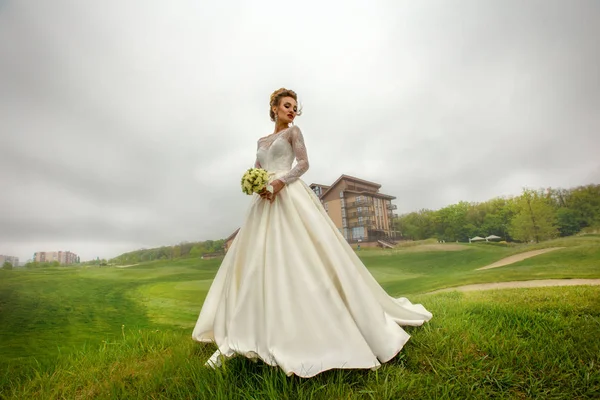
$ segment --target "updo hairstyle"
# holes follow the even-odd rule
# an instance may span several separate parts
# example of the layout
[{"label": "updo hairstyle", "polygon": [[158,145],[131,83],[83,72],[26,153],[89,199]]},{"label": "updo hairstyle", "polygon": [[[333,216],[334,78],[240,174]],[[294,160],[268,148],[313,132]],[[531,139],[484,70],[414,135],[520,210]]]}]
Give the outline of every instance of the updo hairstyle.
[{"label": "updo hairstyle", "polygon": [[[297,94],[292,90],[281,88],[272,93],[270,97],[269,109],[269,113],[271,121],[275,122],[275,114],[272,109],[274,106],[278,107],[282,98],[289,97],[293,98],[297,103]],[[301,115],[301,111],[299,108],[296,113],[297,117]]]}]

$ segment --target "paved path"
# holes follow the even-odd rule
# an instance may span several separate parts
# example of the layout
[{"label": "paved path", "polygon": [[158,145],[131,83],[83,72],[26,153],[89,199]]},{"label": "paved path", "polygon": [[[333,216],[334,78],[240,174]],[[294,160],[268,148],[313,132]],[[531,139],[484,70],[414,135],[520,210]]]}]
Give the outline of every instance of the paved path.
[{"label": "paved path", "polygon": [[600,285],[600,279],[547,279],[543,280],[514,281],[474,284],[441,289],[426,293],[429,294],[444,292],[457,291],[465,292],[470,291],[498,289],[542,287],[559,286],[568,286],[591,285]]},{"label": "paved path", "polygon": [[525,259],[529,258],[552,251],[564,248],[565,247],[552,247],[554,248],[549,248],[521,253],[508,257],[489,265],[476,270],[483,270],[495,268],[507,265],[521,261]]}]

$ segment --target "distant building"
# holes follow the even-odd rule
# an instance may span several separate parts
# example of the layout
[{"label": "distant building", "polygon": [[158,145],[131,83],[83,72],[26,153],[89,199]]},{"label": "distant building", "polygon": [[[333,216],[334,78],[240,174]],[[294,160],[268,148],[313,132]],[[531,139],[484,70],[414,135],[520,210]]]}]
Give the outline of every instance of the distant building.
[{"label": "distant building", "polygon": [[311,188],[319,198],[331,187],[329,186],[318,184],[314,184],[314,183],[310,185]]},{"label": "distant building", "polygon": [[78,262],[78,256],[70,251],[60,251],[56,252],[36,252],[34,255],[34,262],[53,262],[58,261],[62,265],[74,264]]},{"label": "distant building", "polygon": [[389,195],[380,192],[381,184],[368,181],[347,175],[342,175],[331,185],[310,184],[311,188],[319,198],[329,216],[347,241],[351,242],[366,241],[364,242],[392,241],[399,238],[399,232],[395,231],[393,222],[397,215],[394,211],[398,207],[391,202],[397,197]]},{"label": "distant building", "polygon": [[14,256],[12,256],[0,255],[0,269],[4,264],[5,262],[9,262],[12,266],[16,268],[19,267],[19,258]]},{"label": "distant building", "polygon": [[213,252],[211,253],[206,253],[201,256],[201,259],[212,259],[220,257],[224,255],[224,253],[222,252]]},{"label": "distant building", "polygon": [[223,246],[225,252],[227,252],[236,236],[240,228],[237,228],[227,239],[226,237],[225,242]]},{"label": "distant building", "polygon": [[[342,175],[331,185],[311,184],[310,187],[320,200],[329,216],[345,239],[350,243],[366,242],[365,245],[372,245],[392,247],[396,240],[401,238],[401,234],[394,229],[394,221],[398,216],[394,211],[398,207],[391,202],[397,198],[380,192],[381,184],[364,180],[348,175]],[[239,228],[225,240],[224,251],[229,249],[239,230]]]}]

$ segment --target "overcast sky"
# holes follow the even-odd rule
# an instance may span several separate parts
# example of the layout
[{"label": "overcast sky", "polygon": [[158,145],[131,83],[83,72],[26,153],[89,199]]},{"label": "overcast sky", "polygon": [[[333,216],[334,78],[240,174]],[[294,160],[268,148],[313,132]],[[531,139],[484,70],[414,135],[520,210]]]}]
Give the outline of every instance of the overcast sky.
[{"label": "overcast sky", "polygon": [[0,254],[19,256],[24,262],[36,251],[71,250],[85,259],[108,257],[139,248],[226,237],[242,223],[250,199],[240,191],[239,180],[243,171],[254,163],[257,138],[273,132],[267,109],[271,91],[285,86],[298,92],[305,114],[296,120],[305,136],[311,167],[302,180],[330,185],[342,173],[381,183],[383,193],[394,195],[400,213],[426,208],[436,209],[461,200],[482,201],[498,196],[519,194],[523,187],[568,187],[600,182],[600,2],[596,0],[552,1],[373,1],[199,1],[63,1],[1,0],[0,9]]}]

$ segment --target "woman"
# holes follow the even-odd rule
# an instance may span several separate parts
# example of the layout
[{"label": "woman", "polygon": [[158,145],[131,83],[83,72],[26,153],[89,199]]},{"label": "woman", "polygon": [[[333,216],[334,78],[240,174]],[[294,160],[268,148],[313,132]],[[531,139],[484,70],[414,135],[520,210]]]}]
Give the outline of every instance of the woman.
[{"label": "woman", "polygon": [[405,298],[393,299],[381,288],[330,219],[316,195],[300,178],[310,167],[302,133],[297,126],[290,126],[298,113],[296,92],[280,88],[270,96],[270,115],[275,124],[274,132],[258,140],[256,166],[268,170],[272,189],[254,197],[243,224],[226,255],[208,293],[192,335],[198,342],[215,342],[218,348],[206,365],[219,366],[222,358],[240,354],[250,358],[259,358],[273,366],[279,366],[289,375],[295,374],[301,377],[311,377],[325,370],[336,368],[376,368],[394,357],[410,337],[399,325],[419,326],[433,316],[421,304],[412,304]]}]

